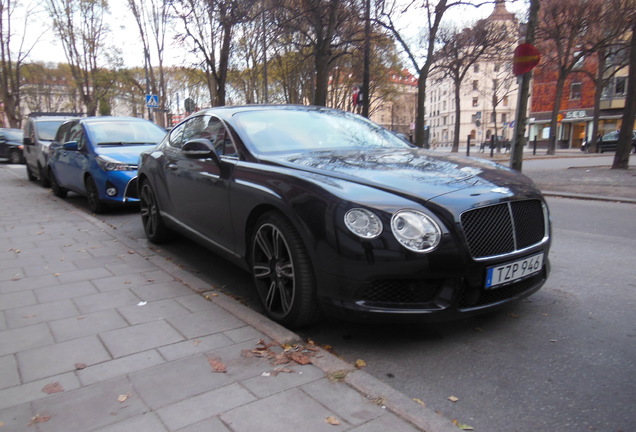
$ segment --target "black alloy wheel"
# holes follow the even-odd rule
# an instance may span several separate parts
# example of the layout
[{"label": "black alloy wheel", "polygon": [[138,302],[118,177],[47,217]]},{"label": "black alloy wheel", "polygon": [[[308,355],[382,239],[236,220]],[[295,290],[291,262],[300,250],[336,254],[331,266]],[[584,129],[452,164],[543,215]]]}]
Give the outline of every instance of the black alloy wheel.
[{"label": "black alloy wheel", "polygon": [[166,226],[161,216],[154,191],[148,181],[144,180],[141,185],[139,198],[140,200],[140,208],[142,223],[146,235],[149,240],[154,243],[162,243],[170,239],[170,231]]},{"label": "black alloy wheel", "polygon": [[54,173],[52,169],[50,169],[49,172],[50,185],[53,193],[56,196],[60,198],[66,198],[67,194],[68,194],[68,190],[60,186]]},{"label": "black alloy wheel", "polygon": [[43,167],[38,163],[38,167],[39,181],[40,186],[46,188],[51,187],[51,182],[47,175],[47,174]]},{"label": "black alloy wheel", "polygon": [[258,221],[251,241],[251,268],[258,295],[267,315],[273,320],[289,327],[301,327],[309,324],[316,319],[318,311],[314,278],[310,260],[300,236],[290,221],[278,213],[271,212],[264,214]]},{"label": "black alloy wheel", "polygon": [[105,204],[99,199],[99,195],[97,187],[95,182],[92,177],[88,176],[85,181],[86,195],[90,211],[97,214],[104,212],[106,208]]}]

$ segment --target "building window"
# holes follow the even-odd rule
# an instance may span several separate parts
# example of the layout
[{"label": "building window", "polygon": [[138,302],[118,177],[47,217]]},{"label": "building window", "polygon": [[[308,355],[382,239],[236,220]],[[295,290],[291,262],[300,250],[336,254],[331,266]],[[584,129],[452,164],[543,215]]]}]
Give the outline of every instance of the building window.
[{"label": "building window", "polygon": [[503,97],[503,102],[502,100],[503,106],[508,106],[509,102],[509,99],[507,95]]},{"label": "building window", "polygon": [[472,85],[473,90],[478,90],[479,85],[478,87],[479,81],[477,80],[473,80]]},{"label": "building window", "polygon": [[502,113],[501,117],[501,121],[502,123],[506,123],[507,121],[507,117],[506,113]]},{"label": "building window", "polygon": [[496,63],[495,62],[494,68],[494,72],[499,72],[500,70],[500,64]]},{"label": "building window", "polygon": [[472,105],[473,107],[477,107],[479,103],[478,98],[479,97],[473,97],[472,101]]},{"label": "building window", "polygon": [[495,93],[498,88],[498,79],[493,79],[493,91],[495,91]]},{"label": "building window", "polygon": [[477,73],[479,72],[479,64],[475,63],[477,64],[474,64],[474,72]]},{"label": "building window", "polygon": [[492,123],[496,123],[496,112],[492,112],[491,115],[490,122]]},{"label": "building window", "polygon": [[616,77],[615,80],[615,86],[614,91],[615,95],[620,96],[625,96],[626,92],[627,77]]},{"label": "building window", "polygon": [[570,93],[570,99],[573,100],[580,99],[581,97],[581,91],[582,83],[578,82],[577,83],[573,83],[571,84]]}]

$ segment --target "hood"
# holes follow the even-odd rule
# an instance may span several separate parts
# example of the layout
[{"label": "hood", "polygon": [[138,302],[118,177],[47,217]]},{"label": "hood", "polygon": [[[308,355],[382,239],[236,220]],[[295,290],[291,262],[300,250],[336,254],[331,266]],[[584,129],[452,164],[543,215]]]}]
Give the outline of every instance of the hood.
[{"label": "hood", "polygon": [[531,182],[528,178],[503,166],[487,161],[460,156],[446,155],[439,155],[431,151],[420,149],[383,149],[360,151],[322,151],[266,158],[270,162],[292,168],[358,183],[421,200],[429,200],[435,197],[466,189],[482,191],[500,188],[507,189],[511,193],[518,189],[526,190]]},{"label": "hood", "polygon": [[155,147],[155,143],[150,145],[141,145],[119,146],[100,146],[95,148],[96,153],[99,155],[107,156],[111,158],[124,163],[136,165],[139,161],[140,153],[151,148]]}]

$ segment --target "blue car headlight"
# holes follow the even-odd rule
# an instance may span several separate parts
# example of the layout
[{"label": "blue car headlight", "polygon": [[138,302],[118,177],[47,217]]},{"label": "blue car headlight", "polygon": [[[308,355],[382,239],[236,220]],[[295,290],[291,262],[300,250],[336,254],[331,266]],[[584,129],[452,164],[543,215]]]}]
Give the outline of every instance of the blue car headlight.
[{"label": "blue car headlight", "polygon": [[441,237],[441,230],[437,223],[431,218],[425,214],[419,211],[410,209],[400,210],[394,214],[391,220],[391,228],[395,237],[403,246],[412,251],[420,253],[425,253],[434,250],[439,244]]},{"label": "blue car headlight", "polygon": [[133,171],[137,169],[137,165],[128,164],[106,156],[101,155],[96,157],[96,160],[100,168],[106,171]]}]

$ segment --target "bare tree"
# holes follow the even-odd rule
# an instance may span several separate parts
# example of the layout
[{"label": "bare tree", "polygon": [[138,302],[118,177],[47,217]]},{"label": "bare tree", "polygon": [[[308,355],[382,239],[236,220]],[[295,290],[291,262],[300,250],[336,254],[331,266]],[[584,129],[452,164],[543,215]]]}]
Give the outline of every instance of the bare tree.
[{"label": "bare tree", "polygon": [[[376,4],[376,21],[391,32],[404,51],[410,61],[419,74],[418,87],[417,112],[415,126],[415,144],[419,146],[425,146],[424,135],[426,83],[435,59],[434,54],[439,31],[444,17],[448,10],[459,5],[466,5],[467,1],[459,0],[440,0],[436,2],[428,1],[421,2],[410,1],[405,4],[399,0],[379,0]],[[415,16],[421,16],[424,27],[421,40],[415,42],[406,34],[405,29],[400,23],[407,16],[411,18]],[[493,4],[492,0],[478,1],[471,3],[475,8],[487,4]]]},{"label": "bare tree", "polygon": [[[164,63],[165,41],[166,32],[169,21],[169,2],[164,0],[128,0],[128,6],[135,18],[138,28],[142,44],[146,78],[146,93],[158,95],[160,115],[155,120],[160,126],[166,126],[166,93]],[[156,76],[153,61],[156,57],[158,78]]]},{"label": "bare tree", "polygon": [[294,36],[288,40],[294,42],[298,53],[312,57],[314,69],[314,84],[311,100],[311,104],[323,106],[327,104],[329,81],[329,74],[339,57],[349,55],[356,42],[361,42],[364,36],[362,22],[357,13],[361,9],[355,0],[279,0],[274,7],[274,18],[279,26],[285,29]]},{"label": "bare tree", "polygon": [[24,17],[21,25],[16,25],[17,1],[7,0],[0,0],[0,97],[4,107],[4,111],[10,127],[19,128],[21,124],[22,116],[20,109],[22,80],[21,73],[27,57],[37,41],[42,37],[43,33],[29,46],[26,45],[26,38],[27,19],[34,14],[34,7],[29,7],[24,10]]},{"label": "bare tree", "polygon": [[[452,80],[454,88],[455,114],[454,136],[452,148],[452,152],[458,152],[460,135],[461,95],[461,86],[469,70],[480,60],[489,60],[500,63],[504,62],[500,53],[510,51],[511,44],[515,41],[513,32],[511,37],[510,28],[504,24],[481,19],[472,27],[457,31],[450,27],[443,29],[440,33],[440,42],[443,46],[436,54],[436,65],[444,75]],[[504,80],[494,77],[492,96],[494,113],[498,104],[502,99],[501,92]]]},{"label": "bare tree", "polygon": [[618,144],[612,167],[612,169],[629,169],[629,157],[632,146],[634,124],[636,117],[636,13],[633,7],[630,15],[631,27],[631,38],[629,46],[630,51],[629,60],[628,88],[627,92],[622,124],[619,134]]},{"label": "bare tree", "polygon": [[193,52],[202,58],[202,65],[207,76],[211,105],[216,106],[226,105],[226,84],[234,33],[236,25],[250,20],[252,10],[255,0],[174,0],[172,4],[174,12],[181,23],[182,32],[178,39],[184,43],[191,43]]},{"label": "bare tree", "polygon": [[61,42],[77,88],[88,115],[96,115],[99,104],[99,100],[106,97],[110,89],[114,84],[114,77],[110,69],[117,64],[116,50],[107,47],[106,40],[109,30],[104,21],[104,15],[108,9],[107,0],[46,0],[47,9],[52,19],[55,32]]}]

